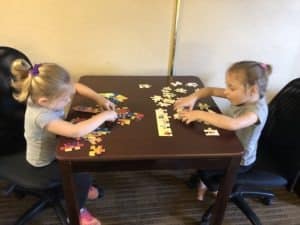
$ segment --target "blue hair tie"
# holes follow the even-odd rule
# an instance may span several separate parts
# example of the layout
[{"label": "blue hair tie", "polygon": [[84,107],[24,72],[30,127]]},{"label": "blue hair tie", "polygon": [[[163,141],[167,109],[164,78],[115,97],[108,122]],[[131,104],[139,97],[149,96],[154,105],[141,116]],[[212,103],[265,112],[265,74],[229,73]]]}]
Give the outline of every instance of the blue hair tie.
[{"label": "blue hair tie", "polygon": [[30,70],[30,72],[33,76],[37,76],[39,73],[39,67],[43,64],[34,64],[33,68]]}]

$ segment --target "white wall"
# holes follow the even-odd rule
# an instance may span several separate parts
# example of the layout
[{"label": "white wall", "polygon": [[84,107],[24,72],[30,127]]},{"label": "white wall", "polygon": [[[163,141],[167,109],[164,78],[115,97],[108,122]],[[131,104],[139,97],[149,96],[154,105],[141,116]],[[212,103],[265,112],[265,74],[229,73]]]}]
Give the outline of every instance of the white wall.
[{"label": "white wall", "polygon": [[[172,21],[176,0],[27,0],[15,0],[7,1],[1,0],[0,25],[1,29],[0,40],[0,45],[16,47],[28,55],[33,63],[44,62],[55,62],[64,66],[76,77],[86,74],[133,75],[167,75],[168,69]],[[250,59],[257,60],[272,64],[274,68],[274,72],[270,78],[269,97],[271,97],[290,80],[300,75],[300,19],[300,0],[182,0],[179,22],[175,66],[175,74],[193,74],[201,77],[206,85],[224,86],[224,72],[229,65],[237,60]]]},{"label": "white wall", "polygon": [[175,69],[175,74],[195,74],[201,77],[206,85],[224,86],[224,73],[227,67],[233,62],[246,59],[256,60],[272,64],[274,71],[270,78],[268,96],[270,98],[284,85],[292,79],[300,75],[300,0],[253,0],[249,1],[235,0],[183,0],[180,15],[180,21],[178,33]]},{"label": "white wall", "polygon": [[122,74],[167,74],[171,32],[171,27],[174,4],[172,0],[68,0],[13,0],[7,1],[1,0],[0,24],[1,30],[0,45],[14,46],[27,54],[34,63],[49,61],[64,65],[75,77],[85,74],[111,74],[115,75]]}]

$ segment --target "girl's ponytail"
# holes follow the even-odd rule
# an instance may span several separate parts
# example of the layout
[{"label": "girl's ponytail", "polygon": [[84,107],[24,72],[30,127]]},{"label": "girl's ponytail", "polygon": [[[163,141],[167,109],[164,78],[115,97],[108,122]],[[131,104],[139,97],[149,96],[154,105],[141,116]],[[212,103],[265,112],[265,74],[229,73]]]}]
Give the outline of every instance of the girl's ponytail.
[{"label": "girl's ponytail", "polygon": [[25,60],[23,59],[15,59],[11,65],[11,72],[13,76],[13,78],[11,82],[11,86],[13,87],[15,91],[13,95],[13,96],[17,101],[22,102],[26,101],[30,93],[32,76],[28,75],[31,68],[30,64]]},{"label": "girl's ponytail", "polygon": [[272,71],[272,66],[269,64],[261,63],[259,64],[262,69],[263,69],[266,76],[267,76],[271,75]]}]

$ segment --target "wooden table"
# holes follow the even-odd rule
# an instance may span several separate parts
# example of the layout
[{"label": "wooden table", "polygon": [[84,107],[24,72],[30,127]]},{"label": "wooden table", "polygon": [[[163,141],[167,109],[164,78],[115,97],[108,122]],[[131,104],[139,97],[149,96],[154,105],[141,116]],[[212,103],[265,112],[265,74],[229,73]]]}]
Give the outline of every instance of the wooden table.
[{"label": "wooden table", "polygon": [[[71,175],[73,172],[86,171],[92,172],[99,171],[147,170],[162,169],[186,169],[190,168],[201,169],[226,169],[226,173],[220,187],[211,219],[210,224],[217,225],[222,224],[224,213],[230,192],[232,188],[243,150],[241,145],[234,133],[229,131],[218,129],[220,136],[205,136],[203,129],[208,127],[208,125],[197,123],[186,125],[180,121],[171,118],[171,128],[173,133],[173,137],[162,137],[158,136],[155,113],[156,105],[150,97],[154,95],[162,95],[161,89],[166,86],[170,86],[170,82],[180,81],[184,84],[188,82],[194,82],[198,83],[200,87],[203,86],[199,78],[192,76],[176,76],[172,78],[164,76],[83,76],[79,81],[100,93],[112,92],[124,95],[129,98],[120,105],[127,106],[131,112],[138,112],[144,114],[144,118],[140,121],[134,121],[128,126],[123,126],[117,125],[112,128],[112,133],[103,137],[103,144],[106,149],[105,153],[99,156],[93,157],[88,157],[88,150],[85,146],[79,151],[65,152],[58,149],[66,142],[66,138],[60,137],[59,144],[56,152],[56,156],[59,161],[61,171],[63,178],[64,193],[67,205],[67,211],[72,225],[79,225],[78,216],[79,209],[77,201],[75,197],[74,182]],[[75,96],[71,106],[80,105],[94,105],[96,104],[79,96]],[[200,101],[209,104],[214,112],[219,110],[211,98]],[[177,94],[177,96],[183,96],[195,90],[193,88],[182,85],[175,88],[183,87],[189,91],[185,94]],[[138,86],[143,83],[149,84],[153,87],[146,89],[142,89]],[[173,106],[167,107],[169,116],[174,115]],[[69,114],[69,119],[79,115],[71,110]]]}]

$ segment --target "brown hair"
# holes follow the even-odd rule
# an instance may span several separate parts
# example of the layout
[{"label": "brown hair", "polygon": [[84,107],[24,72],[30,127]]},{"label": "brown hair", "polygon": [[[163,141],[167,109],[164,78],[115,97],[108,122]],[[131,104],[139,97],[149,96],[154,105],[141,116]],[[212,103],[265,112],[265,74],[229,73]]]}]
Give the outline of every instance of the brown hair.
[{"label": "brown hair", "polygon": [[59,96],[69,88],[71,87],[71,79],[69,73],[65,69],[58,65],[53,63],[47,63],[39,64],[34,66],[35,72],[25,60],[21,59],[16,59],[11,66],[11,71],[13,75],[12,86],[18,92],[14,96],[15,99],[21,102],[26,101],[29,96],[30,96],[33,102],[37,101],[39,97],[46,97],[50,100],[52,100]]},{"label": "brown hair", "polygon": [[265,94],[268,82],[268,78],[269,76],[272,72],[272,67],[270,64],[266,64],[254,61],[241,61],[233,64],[228,68],[227,73],[240,72],[242,72],[243,76],[243,81],[245,86],[251,86],[256,85],[258,86],[260,98],[264,96]]}]

